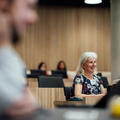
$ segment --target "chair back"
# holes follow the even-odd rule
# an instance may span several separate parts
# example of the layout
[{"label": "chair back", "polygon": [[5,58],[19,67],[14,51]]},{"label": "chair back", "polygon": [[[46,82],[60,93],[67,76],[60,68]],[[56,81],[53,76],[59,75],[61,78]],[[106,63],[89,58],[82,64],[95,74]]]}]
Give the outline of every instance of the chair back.
[{"label": "chair back", "polygon": [[64,86],[63,80],[62,77],[58,77],[57,75],[57,77],[53,76],[39,76],[38,79],[38,86],[41,88],[63,88]]},{"label": "chair back", "polygon": [[68,101],[69,101],[71,97],[75,96],[74,95],[74,91],[73,87],[64,87],[64,94],[67,102]]}]

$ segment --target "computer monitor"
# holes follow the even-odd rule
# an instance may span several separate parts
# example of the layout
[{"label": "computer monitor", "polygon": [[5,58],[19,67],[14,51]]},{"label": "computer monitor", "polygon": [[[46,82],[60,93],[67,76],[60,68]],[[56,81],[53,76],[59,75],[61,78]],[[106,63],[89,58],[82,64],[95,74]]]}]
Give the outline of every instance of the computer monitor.
[{"label": "computer monitor", "polygon": [[62,70],[52,70],[52,76],[62,76],[64,78],[68,78],[67,73],[64,69],[64,71]]},{"label": "computer monitor", "polygon": [[31,73],[32,74],[29,74],[28,73],[27,78],[38,78],[38,76],[46,76],[46,71],[37,70],[33,70],[32,68]]},{"label": "computer monitor", "polygon": [[46,71],[37,70],[33,70],[32,68],[31,73],[32,74],[41,76],[39,75],[46,75]]},{"label": "computer monitor", "polygon": [[64,85],[62,77],[52,76],[39,76],[38,79],[38,86],[41,88],[63,88],[64,86]]}]

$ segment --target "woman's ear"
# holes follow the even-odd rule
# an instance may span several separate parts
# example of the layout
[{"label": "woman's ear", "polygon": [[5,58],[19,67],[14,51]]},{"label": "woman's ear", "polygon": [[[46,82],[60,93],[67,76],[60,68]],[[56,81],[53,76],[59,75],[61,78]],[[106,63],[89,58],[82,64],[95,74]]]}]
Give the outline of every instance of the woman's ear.
[{"label": "woman's ear", "polygon": [[85,66],[84,63],[83,65],[82,63],[81,66],[84,70]]}]

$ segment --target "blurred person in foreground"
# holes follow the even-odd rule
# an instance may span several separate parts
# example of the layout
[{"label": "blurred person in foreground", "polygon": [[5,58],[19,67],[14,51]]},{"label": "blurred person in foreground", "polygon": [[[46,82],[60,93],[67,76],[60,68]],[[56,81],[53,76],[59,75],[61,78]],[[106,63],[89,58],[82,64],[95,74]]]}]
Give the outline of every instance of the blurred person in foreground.
[{"label": "blurred person in foreground", "polygon": [[77,71],[77,75],[75,76],[73,84],[74,88],[74,95],[77,97],[84,97],[91,96],[89,97],[97,96],[101,96],[101,97],[105,95],[106,94],[106,90],[103,86],[102,78],[95,74],[96,65],[97,55],[97,54],[93,52],[86,52],[81,55],[79,65]]},{"label": "blurred person in foreground", "polygon": [[25,73],[24,71],[25,67],[23,62],[20,57],[16,52],[13,47],[13,45],[17,44],[20,38],[24,33],[28,25],[33,23],[35,22],[37,17],[36,13],[34,9],[35,8],[36,0],[0,0],[0,26],[1,24],[0,31],[0,113],[2,114],[3,112],[8,115],[11,116],[17,116],[26,114],[30,114],[32,112],[37,109],[37,104],[27,85],[27,83],[25,79]]},{"label": "blurred person in foreground", "polygon": [[[107,108],[109,104],[109,103],[112,99],[112,98],[116,96],[120,96],[120,78],[119,78],[115,80],[113,80],[113,84],[108,87],[107,94],[99,101],[98,102],[94,107],[97,108]],[[118,110],[119,110],[119,109],[118,108]]]}]

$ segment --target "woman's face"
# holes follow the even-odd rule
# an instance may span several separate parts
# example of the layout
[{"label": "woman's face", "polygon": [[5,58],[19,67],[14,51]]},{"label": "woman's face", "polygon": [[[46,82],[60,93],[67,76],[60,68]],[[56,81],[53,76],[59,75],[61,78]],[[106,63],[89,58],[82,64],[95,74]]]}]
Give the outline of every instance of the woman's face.
[{"label": "woman's face", "polygon": [[64,63],[61,62],[59,68],[60,66],[60,68],[62,71],[65,67]]},{"label": "woman's face", "polygon": [[39,68],[41,69],[39,70],[46,71],[46,69],[47,69],[45,64],[42,64],[41,68]]},{"label": "woman's face", "polygon": [[94,57],[91,57],[90,59],[89,57],[83,65],[83,70],[84,68],[85,72],[89,73],[93,73],[95,71],[96,65],[96,61]]}]

